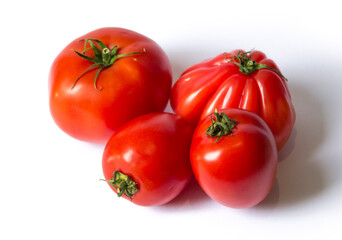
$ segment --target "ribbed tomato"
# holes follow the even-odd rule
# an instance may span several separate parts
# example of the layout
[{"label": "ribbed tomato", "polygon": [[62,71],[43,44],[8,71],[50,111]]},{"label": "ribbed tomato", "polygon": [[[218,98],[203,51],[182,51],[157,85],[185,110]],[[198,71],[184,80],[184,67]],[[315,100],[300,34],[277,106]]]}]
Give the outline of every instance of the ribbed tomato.
[{"label": "ribbed tomato", "polygon": [[265,121],[270,128],[275,138],[278,150],[282,148],[287,141],[291,134],[295,120],[295,112],[285,78],[283,77],[275,63],[263,53],[258,51],[245,52],[241,50],[232,51],[234,52],[221,54],[216,57],[194,65],[185,70],[172,89],[171,98],[171,105],[175,112],[193,124],[206,117],[216,109],[241,108],[257,114]]}]

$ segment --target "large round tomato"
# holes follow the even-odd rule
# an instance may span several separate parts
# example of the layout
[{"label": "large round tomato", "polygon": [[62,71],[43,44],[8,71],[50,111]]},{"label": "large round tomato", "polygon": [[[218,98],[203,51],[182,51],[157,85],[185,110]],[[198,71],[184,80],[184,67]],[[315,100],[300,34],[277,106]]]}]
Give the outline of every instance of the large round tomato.
[{"label": "large round tomato", "polygon": [[277,164],[277,150],[275,141],[269,128],[263,120],[257,115],[251,112],[240,109],[219,110],[212,116],[208,116],[200,121],[193,136],[190,154],[191,165],[195,176],[203,190],[213,199],[226,206],[234,208],[246,208],[254,206],[263,200],[270,191],[275,180]]},{"label": "large round tomato", "polygon": [[171,98],[171,105],[175,112],[186,119],[190,122],[195,123],[207,116],[216,109],[239,108],[248,110],[257,114],[263,118],[270,128],[275,138],[279,150],[283,147],[291,134],[295,119],[295,111],[291,101],[291,97],[286,82],[273,60],[267,58],[265,54],[259,51],[245,52],[241,50],[237,50],[230,53],[221,54],[216,57],[194,65],[187,69],[181,76],[172,89]]},{"label": "large round tomato", "polygon": [[162,111],[165,107],[168,100],[171,88],[171,68],[168,58],[161,48],[152,40],[136,32],[120,28],[101,28],[76,39],[66,46],[53,62],[49,77],[49,87],[50,109],[53,118],[59,127],[74,138],[91,142],[105,143],[117,128],[137,116],[151,112]]},{"label": "large round tomato", "polygon": [[189,158],[189,153],[193,129],[187,122],[177,115],[169,113],[151,113],[132,120],[115,132],[106,145],[103,156],[103,170],[104,176],[112,188],[118,195],[131,200],[133,203],[144,206],[160,205],[168,202],[175,198],[184,188],[190,179],[192,174]]}]

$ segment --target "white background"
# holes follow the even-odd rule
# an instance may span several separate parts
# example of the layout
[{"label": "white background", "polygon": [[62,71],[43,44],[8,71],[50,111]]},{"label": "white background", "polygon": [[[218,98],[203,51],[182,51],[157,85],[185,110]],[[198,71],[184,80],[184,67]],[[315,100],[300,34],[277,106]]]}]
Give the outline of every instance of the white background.
[{"label": "white background", "polygon": [[[342,217],[342,113],[341,108],[342,94],[342,54],[341,11],[337,1],[248,1],[132,1],[33,1],[6,1],[1,3],[0,18],[0,69],[1,142],[0,161],[0,239],[219,239],[342,239],[341,227]],[[102,176],[101,159],[104,146],[77,141],[68,136],[57,128],[49,114],[47,84],[50,65],[58,53],[72,40],[90,31],[107,26],[123,27],[142,33],[159,43],[171,60],[175,80],[185,68],[204,59],[238,48],[249,50],[253,48],[264,51],[270,58],[274,59],[287,78],[297,115],[295,127],[289,142],[280,153],[277,180],[269,196],[258,206],[243,210],[228,209],[209,199],[195,182],[191,183],[179,197],[165,206],[153,207],[140,207],[117,197],[104,182],[99,181]]]}]

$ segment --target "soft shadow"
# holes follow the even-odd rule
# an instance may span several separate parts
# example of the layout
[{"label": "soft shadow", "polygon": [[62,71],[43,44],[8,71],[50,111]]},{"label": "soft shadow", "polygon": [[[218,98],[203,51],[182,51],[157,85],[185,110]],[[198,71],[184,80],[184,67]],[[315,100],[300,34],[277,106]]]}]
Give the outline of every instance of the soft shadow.
[{"label": "soft shadow", "polygon": [[84,144],[86,148],[95,149],[93,150],[100,151],[102,153],[104,150],[106,144],[94,143],[86,142],[82,142],[82,144]]},{"label": "soft shadow", "polygon": [[270,212],[274,210],[278,204],[279,202],[279,184],[278,179],[276,179],[272,188],[270,192],[263,201],[254,207],[249,210],[258,212],[261,211],[266,212],[264,211]]},{"label": "soft shadow", "polygon": [[154,207],[154,210],[163,211],[169,211],[182,210],[180,211],[198,209],[205,205],[209,202],[212,201],[201,188],[194,177],[193,176],[189,183],[181,193],[174,199],[170,202],[164,205]]},{"label": "soft shadow", "polygon": [[295,125],[292,132],[290,137],[287,142],[281,150],[279,151],[278,156],[278,162],[280,162],[286,159],[293,151],[295,147],[295,140],[297,136],[297,129],[296,125]]},{"label": "soft shadow", "polygon": [[174,113],[174,112],[171,106],[170,101],[171,100],[169,100],[164,110],[164,112],[173,113]]},{"label": "soft shadow", "polygon": [[296,204],[296,205],[309,200],[322,193],[327,187],[326,177],[322,169],[318,166],[318,162],[315,158],[315,152],[321,145],[325,138],[325,128],[324,109],[322,105],[315,94],[311,92],[306,86],[294,85],[292,80],[290,89],[296,112],[296,121],[294,130],[288,142],[279,153],[279,159],[278,176],[280,196],[279,197],[279,207],[287,207]]}]

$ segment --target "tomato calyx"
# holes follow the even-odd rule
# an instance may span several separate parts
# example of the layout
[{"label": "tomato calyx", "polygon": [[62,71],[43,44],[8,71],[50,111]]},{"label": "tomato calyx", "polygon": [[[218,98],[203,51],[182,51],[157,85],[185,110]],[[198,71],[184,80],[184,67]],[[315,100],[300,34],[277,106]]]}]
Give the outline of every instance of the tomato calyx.
[{"label": "tomato calyx", "polygon": [[[117,54],[118,49],[117,44],[111,49],[106,46],[103,42],[97,39],[81,39],[85,42],[84,49],[81,53],[75,50],[74,51],[75,53],[84,59],[94,63],[82,73],[74,82],[71,89],[73,89],[80,78],[84,75],[90,71],[94,69],[98,69],[95,76],[94,81],[94,88],[99,91],[102,90],[102,87],[100,88],[97,87],[97,83],[98,77],[101,71],[105,68],[112,66],[117,59],[131,55],[145,53],[146,51],[145,47],[142,52],[134,52],[123,54]],[[84,54],[89,50],[93,50],[94,58]],[[86,47],[89,42],[90,47]],[[99,46],[99,47],[95,44],[96,42]]]},{"label": "tomato calyx", "polygon": [[229,118],[224,112],[219,113],[216,108],[215,111],[211,116],[210,115],[212,124],[207,128],[206,133],[208,135],[212,137],[218,137],[215,142],[218,142],[221,137],[225,135],[229,134],[233,135],[233,128],[236,126],[237,122],[233,119]]},{"label": "tomato calyx", "polygon": [[115,171],[113,174],[113,178],[108,180],[106,180],[100,179],[102,180],[110,183],[110,184],[113,188],[117,190],[117,196],[120,197],[123,195],[124,195],[131,199],[134,194],[138,191],[137,184],[137,183],[133,181],[130,177],[124,174],[119,171]]},{"label": "tomato calyx", "polygon": [[261,64],[250,58],[253,56],[252,50],[247,52],[239,51],[236,55],[230,56],[226,56],[225,54],[225,57],[232,57],[232,59],[227,63],[232,63],[238,66],[240,72],[247,75],[251,74],[256,71],[262,69],[268,69],[274,71],[287,81],[287,79],[276,69],[269,66],[265,64]]}]

